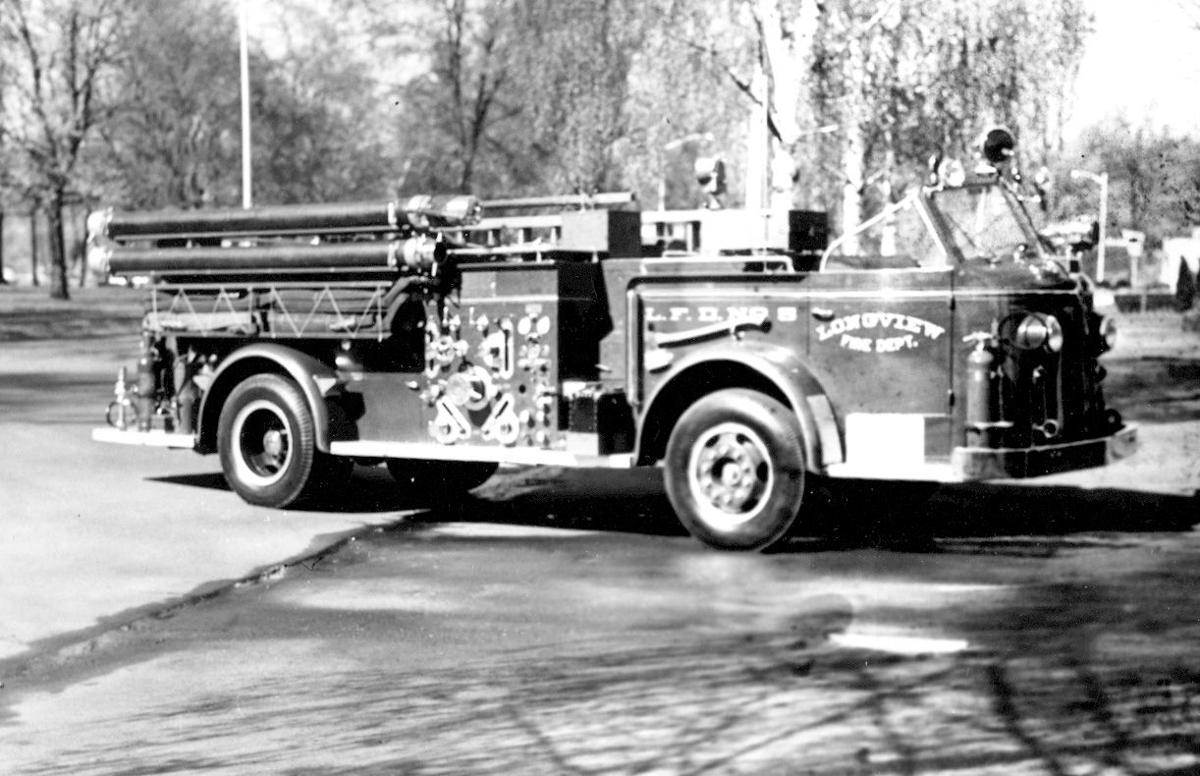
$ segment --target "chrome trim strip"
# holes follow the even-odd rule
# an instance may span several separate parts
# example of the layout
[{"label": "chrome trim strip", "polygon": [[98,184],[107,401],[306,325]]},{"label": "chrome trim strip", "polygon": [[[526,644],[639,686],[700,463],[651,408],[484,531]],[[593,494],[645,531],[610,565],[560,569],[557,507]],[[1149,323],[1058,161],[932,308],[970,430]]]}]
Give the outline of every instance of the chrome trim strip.
[{"label": "chrome trim strip", "polygon": [[470,296],[462,295],[458,301],[460,308],[471,304],[482,305],[494,305],[502,303],[523,304],[537,304],[548,305],[561,301],[562,297],[550,294],[538,294],[508,295],[498,294],[494,296]]},{"label": "chrome trim strip", "polygon": [[928,463],[912,466],[898,467],[894,465],[889,466],[867,465],[848,463],[830,464],[826,469],[827,475],[833,478],[867,479],[893,481],[918,481],[951,482],[958,481],[962,478],[956,476],[949,463]]},{"label": "chrome trim strip", "polygon": [[633,466],[633,454],[597,455],[593,456],[577,454],[564,451],[527,448],[471,445],[446,445],[418,442],[356,441],[331,442],[330,454],[351,457],[378,458],[400,458],[448,461],[470,461],[577,467],[628,468]]}]

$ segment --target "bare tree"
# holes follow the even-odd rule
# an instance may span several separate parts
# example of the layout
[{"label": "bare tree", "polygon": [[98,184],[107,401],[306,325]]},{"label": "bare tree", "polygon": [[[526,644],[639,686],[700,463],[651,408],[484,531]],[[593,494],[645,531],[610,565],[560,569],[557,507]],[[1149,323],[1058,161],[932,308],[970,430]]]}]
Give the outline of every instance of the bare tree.
[{"label": "bare tree", "polygon": [[764,93],[760,96],[765,102],[769,126],[777,145],[771,167],[769,190],[771,207],[785,209],[793,206],[798,168],[797,156],[801,153],[800,144],[813,125],[811,106],[811,79],[809,75],[818,25],[820,7],[817,0],[802,0],[790,2],[783,0],[755,0],[751,7],[760,42],[761,66],[766,77]]},{"label": "bare tree", "polygon": [[0,39],[11,53],[15,73],[13,91],[16,114],[10,136],[28,162],[32,186],[41,192],[47,214],[51,260],[51,297],[69,298],[67,253],[65,241],[64,210],[70,195],[74,193],[80,155],[98,123],[107,116],[108,106],[102,101],[101,80],[119,55],[119,26],[127,17],[132,0],[0,0]]},{"label": "bare tree", "polygon": [[628,87],[631,62],[642,28],[641,5],[630,0],[499,0],[429,0],[393,26],[422,34],[406,36],[407,54],[424,60],[427,69],[398,88],[397,109],[410,184],[486,193],[515,193],[531,189],[558,188],[592,190],[617,185],[622,173],[615,149],[628,135]]},{"label": "bare tree", "polygon": [[459,171],[458,190],[471,191],[477,161],[497,107],[496,103],[508,77],[507,63],[502,52],[506,21],[511,9],[504,3],[490,4],[472,12],[466,0],[445,0],[440,7],[440,39],[433,70],[448,102],[448,128],[455,144]]},{"label": "bare tree", "polygon": [[94,160],[93,181],[124,207],[198,207],[208,204],[231,204],[238,199],[238,85],[236,28],[229,4],[218,0],[160,0],[152,6],[139,7],[136,23],[125,26],[122,46],[128,55],[121,58],[111,91],[112,118],[98,128],[103,150]]},{"label": "bare tree", "polygon": [[[394,102],[381,84],[385,73],[394,70],[394,55],[386,31],[372,26],[373,2],[325,3],[325,10],[280,21],[290,41],[286,48],[252,53],[251,75],[253,100],[256,198],[266,201],[289,202],[384,196],[394,185],[399,166],[395,160],[407,138],[396,137],[393,124]],[[316,4],[296,2],[297,7]]]},{"label": "bare tree", "polygon": [[1175,136],[1162,128],[1155,128],[1148,119],[1138,124],[1122,117],[1107,119],[1083,130],[1061,170],[1062,188],[1055,208],[1060,215],[1095,212],[1097,189],[1087,183],[1074,181],[1065,173],[1072,167],[1083,166],[1094,171],[1106,171],[1109,176],[1109,227],[1122,226],[1145,232],[1149,243],[1154,244],[1163,237],[1188,231],[1200,223],[1200,142],[1186,136]]},{"label": "bare tree", "polygon": [[829,197],[838,202],[843,232],[852,229],[864,212],[877,209],[924,176],[926,159],[939,152],[959,156],[969,152],[979,132],[1000,123],[1020,137],[1026,160],[1045,165],[1061,149],[1063,121],[1089,22],[1079,0],[998,0],[985,4],[967,4],[949,0],[924,2],[841,0],[827,4],[815,65],[818,115],[840,128],[824,145],[841,175],[838,191]]},{"label": "bare tree", "polygon": [[526,0],[521,5],[513,41],[527,109],[525,114],[531,120],[533,135],[553,173],[548,176],[552,185],[572,190],[593,191],[619,187],[620,169],[616,155],[617,144],[629,136],[629,79],[634,57],[640,50],[647,18],[644,4],[633,0]]},{"label": "bare tree", "polygon": [[790,208],[797,198],[796,186],[803,170],[810,167],[814,158],[807,141],[816,129],[812,107],[814,50],[823,7],[817,0],[727,0],[720,5],[697,1],[672,3],[665,22],[677,28],[685,44],[705,55],[733,90],[727,97],[740,101],[741,106],[758,106],[764,123],[751,129],[750,144],[769,142],[770,166],[767,189],[771,207]]}]

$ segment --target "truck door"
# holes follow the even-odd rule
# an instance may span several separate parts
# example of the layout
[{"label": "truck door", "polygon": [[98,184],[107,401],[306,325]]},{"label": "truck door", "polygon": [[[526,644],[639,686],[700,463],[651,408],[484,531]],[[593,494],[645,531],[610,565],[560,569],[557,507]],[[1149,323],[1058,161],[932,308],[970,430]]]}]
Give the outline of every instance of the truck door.
[{"label": "truck door", "polygon": [[952,327],[952,271],[948,268],[827,271],[812,274],[808,287],[810,293],[809,360],[833,404],[844,434],[847,467],[866,477],[920,476],[921,466],[948,461],[950,451],[953,332]]}]

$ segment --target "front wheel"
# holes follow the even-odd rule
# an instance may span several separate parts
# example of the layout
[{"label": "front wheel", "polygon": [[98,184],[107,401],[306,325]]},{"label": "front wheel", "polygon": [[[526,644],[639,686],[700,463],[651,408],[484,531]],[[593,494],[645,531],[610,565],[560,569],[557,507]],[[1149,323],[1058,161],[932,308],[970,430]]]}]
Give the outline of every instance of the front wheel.
[{"label": "front wheel", "polygon": [[802,433],[794,414],[778,400],[748,389],[726,389],[703,397],[684,412],[671,434],[667,447],[664,477],[668,497],[681,521],[692,535],[712,547],[733,550],[762,550],[784,537],[797,518],[805,490],[805,472]]}]

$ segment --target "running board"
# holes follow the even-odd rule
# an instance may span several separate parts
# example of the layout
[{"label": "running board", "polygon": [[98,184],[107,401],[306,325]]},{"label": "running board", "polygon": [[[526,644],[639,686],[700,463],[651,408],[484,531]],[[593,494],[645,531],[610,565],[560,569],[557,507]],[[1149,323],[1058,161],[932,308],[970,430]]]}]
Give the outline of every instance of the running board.
[{"label": "running board", "polygon": [[633,466],[633,454],[597,455],[584,455],[564,451],[486,446],[462,446],[425,443],[375,441],[335,441],[330,444],[329,452],[334,455],[350,457],[416,459],[429,460],[508,463],[534,465],[552,465],[570,467],[628,468]]}]

